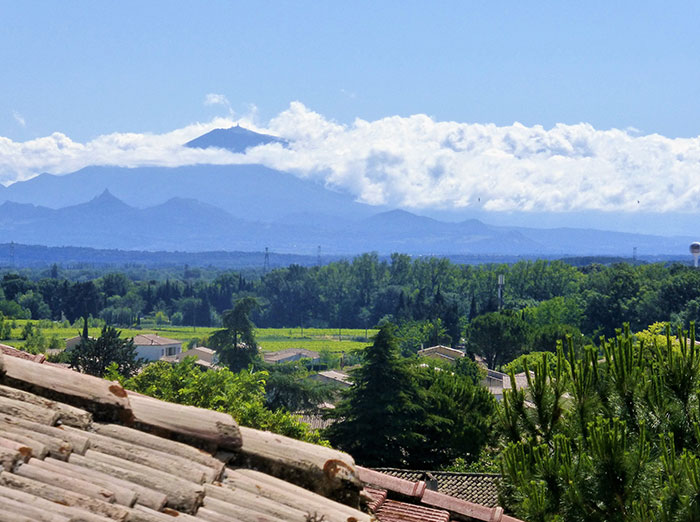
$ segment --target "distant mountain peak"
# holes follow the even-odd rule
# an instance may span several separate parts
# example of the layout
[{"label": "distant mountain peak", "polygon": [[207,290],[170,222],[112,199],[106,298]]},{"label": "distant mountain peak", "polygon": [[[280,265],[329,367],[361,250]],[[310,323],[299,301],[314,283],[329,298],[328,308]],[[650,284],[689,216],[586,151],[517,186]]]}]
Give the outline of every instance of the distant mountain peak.
[{"label": "distant mountain peak", "polygon": [[278,143],[287,144],[286,140],[273,136],[252,131],[238,125],[224,129],[215,129],[205,134],[186,143],[186,147],[204,149],[212,147],[225,149],[238,153],[243,153],[248,148],[271,143]]},{"label": "distant mountain peak", "polygon": [[107,203],[108,202],[112,203],[113,202],[117,202],[122,203],[122,201],[120,200],[110,192],[108,188],[105,188],[103,192],[92,199],[91,202]]},{"label": "distant mountain peak", "polygon": [[72,206],[73,207],[79,207],[87,205],[113,209],[119,208],[126,209],[132,209],[129,205],[117,197],[106,187],[103,192],[96,196],[86,203]]}]

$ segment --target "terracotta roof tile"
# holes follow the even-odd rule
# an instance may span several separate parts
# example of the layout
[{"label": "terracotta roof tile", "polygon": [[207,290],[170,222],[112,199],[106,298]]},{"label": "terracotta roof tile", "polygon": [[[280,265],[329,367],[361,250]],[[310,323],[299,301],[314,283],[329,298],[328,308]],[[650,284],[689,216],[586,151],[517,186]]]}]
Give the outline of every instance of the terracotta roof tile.
[{"label": "terracotta roof tile", "polygon": [[[444,493],[428,489],[426,481],[420,480],[412,480],[385,473],[381,471],[368,469],[358,466],[357,470],[361,479],[366,484],[365,493],[376,503],[377,495],[374,490],[386,490],[388,499],[405,501],[411,505],[417,505],[447,512],[450,517],[461,520],[465,518],[493,522],[522,522],[517,519],[504,514],[503,509],[497,506],[488,506],[454,497]],[[413,478],[424,477],[426,472],[418,471],[392,470],[396,472],[401,471],[403,476]],[[398,520],[390,518],[382,519],[381,510],[382,503],[376,512],[380,522]]]},{"label": "terracotta roof tile", "polygon": [[398,522],[402,521],[409,522],[449,522],[450,518],[449,512],[392,500],[387,500],[374,512],[381,522]]},{"label": "terracotta roof tile", "polygon": [[18,350],[15,348],[4,344],[0,344],[0,352],[6,355],[14,357],[22,358],[28,360],[34,360],[35,356],[34,355],[24,351]]},{"label": "terracotta roof tile", "polygon": [[410,481],[424,481],[435,480],[437,484],[437,491],[460,499],[490,507],[498,506],[498,490],[501,476],[497,474],[475,473],[466,473],[431,471],[421,471],[390,468],[376,468],[381,472]]},{"label": "terracotta roof tile", "polygon": [[378,509],[381,504],[386,500],[387,496],[387,490],[374,488],[366,486],[363,490],[363,494],[367,499],[368,503],[368,507],[374,512]]},{"label": "terracotta roof tile", "polygon": [[[323,496],[317,492],[346,500],[358,499],[361,487],[352,458],[343,453],[276,435],[244,428],[240,431],[230,417],[217,412],[171,404],[124,391],[119,385],[64,369],[49,367],[14,354],[10,357],[0,355],[0,394],[6,409],[0,408],[0,520],[59,522],[77,520],[92,522],[120,521],[161,522],[176,520],[295,520],[305,522],[311,515],[328,522],[353,520],[371,522],[372,516]],[[112,407],[103,394],[118,396],[121,416],[106,415],[100,410]],[[98,419],[108,417],[117,423],[97,422],[88,412],[71,405],[78,403],[89,407]],[[264,466],[268,474],[234,466],[242,466],[249,461]],[[312,491],[288,482],[311,483]],[[31,420],[21,415],[34,407]],[[170,438],[188,440],[188,445]]]}]

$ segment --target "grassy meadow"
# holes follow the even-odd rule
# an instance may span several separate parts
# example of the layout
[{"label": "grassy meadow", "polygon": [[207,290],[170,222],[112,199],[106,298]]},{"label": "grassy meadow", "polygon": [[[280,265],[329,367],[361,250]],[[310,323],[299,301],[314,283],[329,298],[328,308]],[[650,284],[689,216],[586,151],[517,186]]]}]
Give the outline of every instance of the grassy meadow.
[{"label": "grassy meadow", "polygon": [[[256,338],[262,351],[277,351],[289,348],[301,348],[317,351],[326,349],[332,352],[349,352],[366,346],[378,330],[350,329],[335,329],[298,328],[256,328]],[[31,322],[35,328],[39,327],[47,340],[54,336],[61,340],[62,346],[64,340],[80,334],[81,327],[64,325],[57,322],[30,320],[14,320],[10,338],[0,342],[20,349],[26,343],[21,337],[26,323]],[[219,328],[175,326],[164,325],[144,327],[140,329],[126,328],[118,328],[121,332],[122,337],[131,337],[141,334],[154,334],[186,342],[196,338],[201,342]],[[99,336],[100,327],[91,327],[90,336]]]}]

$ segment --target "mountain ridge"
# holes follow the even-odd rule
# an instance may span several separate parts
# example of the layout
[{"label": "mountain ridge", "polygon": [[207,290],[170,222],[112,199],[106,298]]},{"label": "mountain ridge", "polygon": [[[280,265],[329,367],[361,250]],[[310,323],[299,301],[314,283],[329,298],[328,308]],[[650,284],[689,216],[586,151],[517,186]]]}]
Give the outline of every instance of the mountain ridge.
[{"label": "mountain ridge", "polygon": [[107,190],[85,202],[58,209],[52,209],[32,204],[5,202],[0,207],[0,242],[25,242],[50,246],[70,246],[152,251],[160,250],[200,252],[210,250],[243,251],[262,251],[268,246],[282,253],[313,253],[320,245],[325,253],[336,255],[352,255],[368,251],[376,251],[382,254],[401,252],[415,255],[625,255],[638,246],[641,253],[684,253],[690,238],[682,237],[666,238],[657,236],[595,230],[557,229],[531,229],[523,227],[495,227],[475,219],[458,223],[443,222],[401,210],[381,212],[360,221],[345,220],[329,223],[324,227],[283,221],[264,222],[242,219],[216,206],[191,198],[175,197],[150,207],[138,208],[127,204]]}]

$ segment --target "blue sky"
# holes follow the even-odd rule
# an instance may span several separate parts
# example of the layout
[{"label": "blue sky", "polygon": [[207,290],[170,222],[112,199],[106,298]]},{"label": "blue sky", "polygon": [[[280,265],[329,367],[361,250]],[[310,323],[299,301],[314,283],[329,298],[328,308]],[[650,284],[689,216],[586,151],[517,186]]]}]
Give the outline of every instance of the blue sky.
[{"label": "blue sky", "polygon": [[658,133],[668,137],[700,136],[700,2],[416,2],[406,1],[302,2],[157,2],[1,1],[0,62],[0,136],[22,141],[60,131],[81,142],[110,132],[164,132],[222,114],[223,106],[204,106],[206,93],[225,94],[236,114],[247,113],[253,104],[263,122],[273,117],[297,100],[335,122],[350,123],[356,118],[371,120],[394,115],[426,114],[437,120],[508,125],[517,121],[527,126],[587,122],[599,129],[636,127],[642,134]]}]

